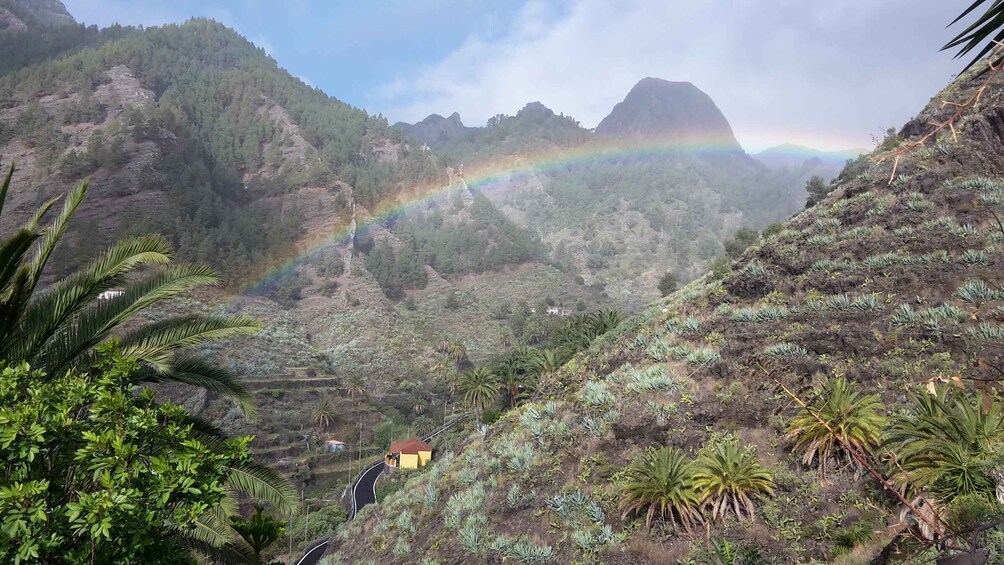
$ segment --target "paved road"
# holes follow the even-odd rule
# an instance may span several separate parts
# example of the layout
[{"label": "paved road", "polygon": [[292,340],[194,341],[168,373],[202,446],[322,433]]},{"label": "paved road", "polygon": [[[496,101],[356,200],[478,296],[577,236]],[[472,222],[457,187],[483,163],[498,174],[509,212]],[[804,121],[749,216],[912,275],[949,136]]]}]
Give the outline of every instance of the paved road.
[{"label": "paved road", "polygon": [[[352,508],[349,520],[354,519],[359,509],[365,506],[376,502],[375,482],[386,468],[382,458],[369,464],[360,474],[352,486]],[[322,538],[307,548],[305,553],[295,565],[316,565],[325,553],[328,547],[329,542],[328,538]],[[427,442],[468,417],[464,414],[421,439]]]}]

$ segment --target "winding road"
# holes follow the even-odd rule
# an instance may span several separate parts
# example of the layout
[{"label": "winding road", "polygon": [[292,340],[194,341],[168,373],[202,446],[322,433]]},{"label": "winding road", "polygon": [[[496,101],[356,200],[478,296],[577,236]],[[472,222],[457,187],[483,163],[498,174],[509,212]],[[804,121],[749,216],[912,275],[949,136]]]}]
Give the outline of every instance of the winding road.
[{"label": "winding road", "polygon": [[[354,519],[359,509],[365,506],[376,502],[375,483],[386,468],[383,458],[369,463],[360,473],[354,482],[351,489],[352,501],[352,509],[348,520]],[[314,541],[306,549],[304,553],[294,565],[316,565],[323,556],[328,548],[331,534]],[[458,417],[425,436],[421,439],[427,442],[467,418],[466,414]]]}]

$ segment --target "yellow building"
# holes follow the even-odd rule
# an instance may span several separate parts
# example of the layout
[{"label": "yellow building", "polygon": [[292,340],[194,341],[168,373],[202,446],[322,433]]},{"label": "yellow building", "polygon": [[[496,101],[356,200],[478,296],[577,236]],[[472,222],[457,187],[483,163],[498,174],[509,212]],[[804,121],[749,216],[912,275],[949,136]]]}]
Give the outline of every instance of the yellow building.
[{"label": "yellow building", "polygon": [[432,449],[430,445],[417,438],[412,438],[405,441],[392,443],[385,459],[388,466],[392,467],[413,469],[423,466],[432,459]]}]

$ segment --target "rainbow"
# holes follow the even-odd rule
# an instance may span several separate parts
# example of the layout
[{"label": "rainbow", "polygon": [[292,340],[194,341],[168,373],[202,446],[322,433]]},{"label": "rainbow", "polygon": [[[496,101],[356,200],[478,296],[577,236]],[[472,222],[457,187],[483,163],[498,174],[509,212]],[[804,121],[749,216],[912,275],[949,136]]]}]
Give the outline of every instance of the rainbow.
[{"label": "rainbow", "polygon": [[[512,156],[508,163],[490,163],[464,167],[462,179],[467,188],[485,192],[512,182],[537,175],[600,163],[629,159],[661,158],[681,154],[698,154],[706,156],[733,156],[746,153],[733,141],[695,133],[682,139],[663,140],[626,141],[621,139],[591,140],[577,147],[547,150],[528,155]],[[397,196],[381,201],[369,211],[369,216],[362,222],[357,215],[356,229],[381,223],[432,203],[458,188],[457,182],[445,183],[438,182],[404,187]],[[285,260],[267,270],[244,290],[244,295],[252,294],[294,270],[297,265],[316,256],[334,245],[348,245],[352,226],[346,225],[328,234],[318,235],[299,243],[298,250]]]}]

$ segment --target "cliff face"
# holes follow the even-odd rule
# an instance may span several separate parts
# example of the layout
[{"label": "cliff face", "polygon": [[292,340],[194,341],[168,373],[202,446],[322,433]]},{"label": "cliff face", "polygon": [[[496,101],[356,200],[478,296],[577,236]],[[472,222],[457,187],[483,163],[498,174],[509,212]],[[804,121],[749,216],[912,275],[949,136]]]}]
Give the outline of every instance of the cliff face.
[{"label": "cliff face", "polygon": [[76,25],[76,21],[60,0],[1,0],[0,5],[0,22],[6,23],[6,27],[13,30],[20,29],[22,30],[32,26],[49,27],[56,27],[66,25]]},{"label": "cliff face", "polygon": [[672,143],[707,145],[742,151],[727,120],[709,96],[689,82],[673,82],[655,78],[645,78],[638,82],[627,95],[596,128],[596,134],[600,136],[633,139],[637,138],[657,140]]}]

